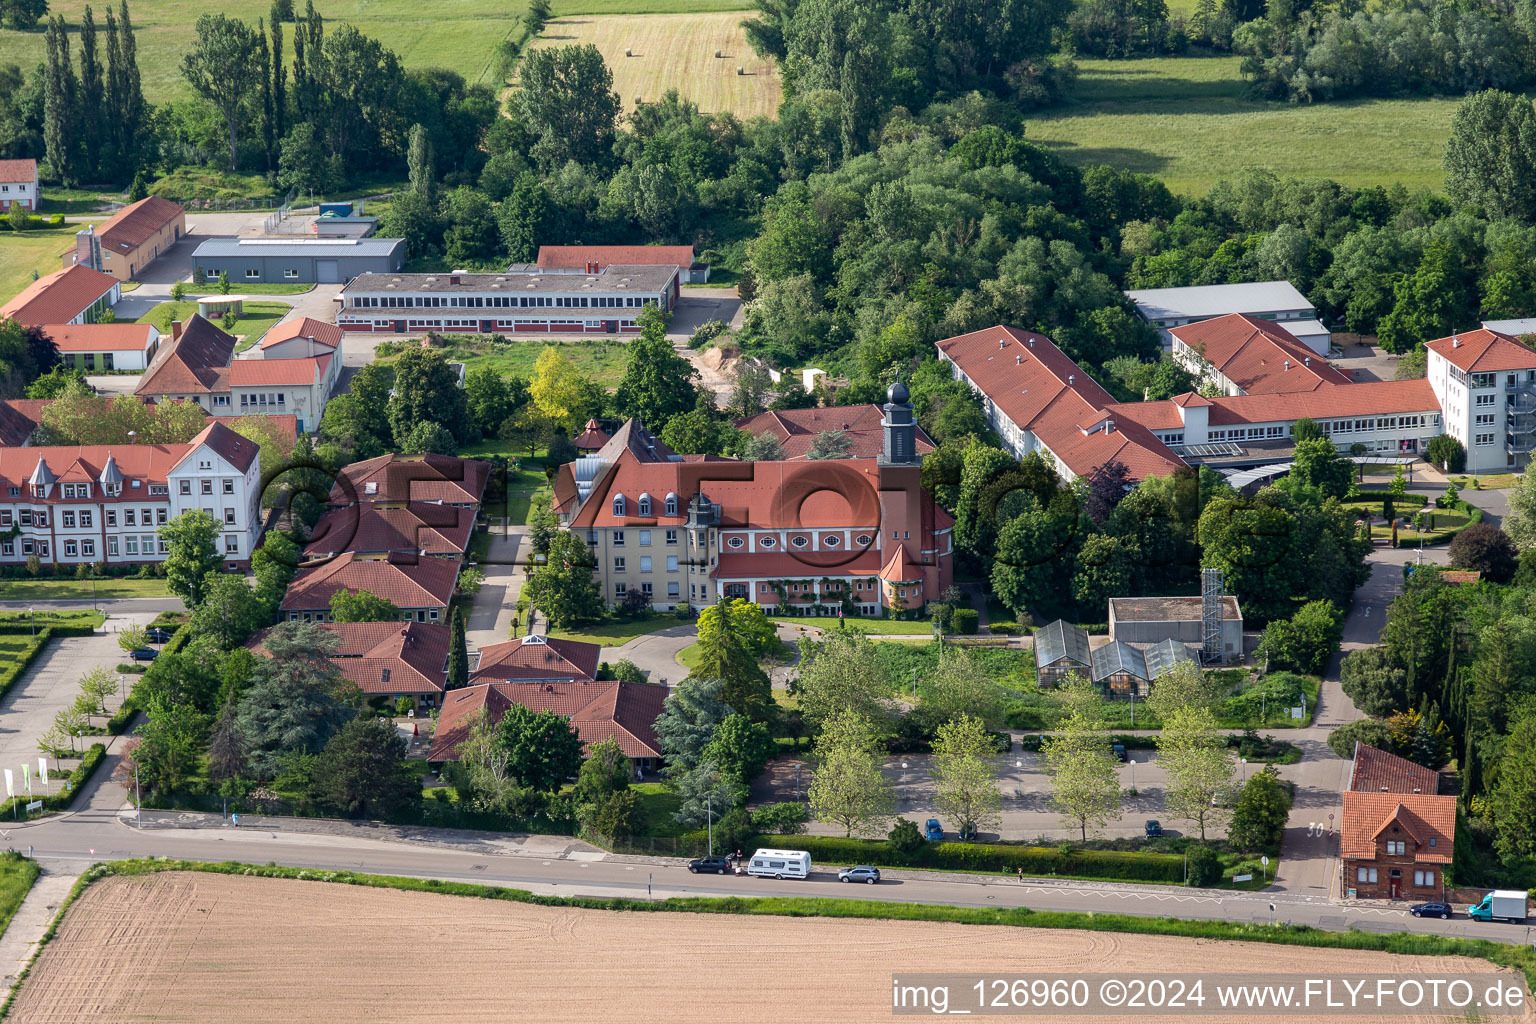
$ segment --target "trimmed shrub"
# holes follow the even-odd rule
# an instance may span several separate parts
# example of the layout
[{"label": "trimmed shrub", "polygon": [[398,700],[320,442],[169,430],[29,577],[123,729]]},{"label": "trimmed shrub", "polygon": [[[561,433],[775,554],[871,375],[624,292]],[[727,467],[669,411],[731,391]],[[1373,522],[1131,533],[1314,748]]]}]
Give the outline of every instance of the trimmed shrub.
[{"label": "trimmed shrub", "polygon": [[1196,847],[1188,853],[1188,879],[1191,886],[1202,887],[1214,885],[1220,882],[1222,875],[1222,864],[1216,851],[1210,847],[1202,845]]},{"label": "trimmed shrub", "polygon": [[[1036,877],[1067,876],[1180,884],[1183,878],[1183,857],[1171,854],[1076,849],[1069,844],[1053,848],[992,844],[948,842],[926,843],[912,853],[904,853],[891,841],[817,836],[759,836],[764,847],[806,850],[814,860],[840,864],[865,864],[1016,873],[1021,867],[1026,875]],[[1219,880],[1220,863],[1217,859],[1216,868]]]},{"label": "trimmed shrub", "polygon": [[953,611],[952,620],[954,631],[963,634],[976,634],[979,627],[979,614],[976,609],[968,608],[958,608]]},{"label": "trimmed shrub", "polygon": [[39,629],[37,634],[17,660],[0,669],[0,697],[4,696],[26,670],[36,659],[52,637],[52,626]]}]

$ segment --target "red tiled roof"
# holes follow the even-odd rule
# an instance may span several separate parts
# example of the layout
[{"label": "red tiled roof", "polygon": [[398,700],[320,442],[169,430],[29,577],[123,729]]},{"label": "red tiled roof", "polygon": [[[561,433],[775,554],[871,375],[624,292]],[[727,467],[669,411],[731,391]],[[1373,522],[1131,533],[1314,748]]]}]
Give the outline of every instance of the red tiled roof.
[{"label": "red tiled roof", "polygon": [[266,348],[296,338],[305,338],[336,349],[341,345],[344,333],[340,327],[307,317],[300,317],[277,324],[269,330],[260,343],[260,348]]},{"label": "red tiled roof", "polygon": [[[756,436],[766,431],[780,440],[786,460],[805,458],[818,434],[829,431],[841,431],[850,443],[848,458],[876,458],[883,452],[883,409],[875,403],[851,406],[770,411],[736,421],[735,425]],[[917,453],[931,452],[935,446],[920,426],[915,429]]]},{"label": "red tiled roof", "polygon": [[455,590],[460,564],[454,559],[424,557],[411,561],[402,561],[398,558],[364,558],[347,553],[318,567],[301,567],[287,590],[281,605],[282,611],[311,611],[328,609],[331,596],[339,591],[367,591],[404,609],[446,607]]},{"label": "red tiled roof", "polygon": [[527,683],[551,680],[595,680],[602,646],[583,642],[543,637],[525,637],[480,648],[478,663],[470,678],[472,683],[518,682]]},{"label": "red tiled roof", "polygon": [[1408,794],[1419,793],[1436,795],[1439,785],[1439,773],[1396,755],[1356,741],[1348,789],[1359,792]]},{"label": "red tiled roof", "polygon": [[124,323],[75,325],[67,324],[43,325],[41,329],[52,340],[61,353],[83,353],[116,351],[143,352],[148,348],[156,332],[152,324]]},{"label": "red tiled roof", "polygon": [[1415,861],[1421,863],[1451,863],[1453,853],[1457,797],[1420,794],[1372,793],[1346,791],[1343,795],[1340,855],[1343,860],[1374,860],[1377,855],[1377,840],[1396,823],[1418,845],[1412,852]]},{"label": "red tiled roof", "polygon": [[[880,521],[879,469],[872,460],[824,460],[808,462],[643,462],[626,452],[594,482],[593,491],[572,520],[571,528],[682,524],[690,499],[700,491],[712,502],[720,505],[722,526],[787,527],[879,527]],[[652,515],[646,520],[638,516],[639,499],[644,493],[651,496]],[[678,495],[677,515],[666,517],[664,499],[669,492]],[[621,493],[626,499],[624,516],[613,515],[613,501]],[[561,467],[561,474],[569,472],[569,464]]]},{"label": "red tiled roof", "polygon": [[331,504],[345,504],[355,502],[441,502],[449,504],[479,504],[489,475],[489,465],[474,460],[431,454],[420,456],[390,454],[348,465],[341,470],[331,492]]},{"label": "red tiled roof", "polygon": [[[1439,412],[1439,405],[1428,380],[1383,381],[1323,386],[1314,391],[1285,394],[1267,394],[1218,397],[1204,401],[1209,407],[1208,422],[1211,427],[1270,422],[1287,422],[1302,418],[1323,419],[1416,412]],[[1164,401],[1115,404],[1108,409],[1118,417],[1132,420],[1149,429],[1180,429],[1184,423],[1177,410],[1178,399]]]},{"label": "red tiled roof", "polygon": [[83,265],[75,265],[41,277],[0,308],[0,319],[13,318],[25,326],[66,323],[88,309],[118,284],[114,278]]},{"label": "red tiled roof", "polygon": [[186,323],[180,337],[163,346],[150,368],[135,389],[136,394],[145,395],[201,393],[226,390],[236,339],[195,313]]},{"label": "red tiled roof", "polygon": [[153,195],[122,208],[96,229],[103,248],[114,253],[121,254],[134,251],[166,226],[185,215],[185,209],[175,202]]},{"label": "red tiled roof", "polygon": [[662,710],[668,689],[650,684],[575,681],[541,683],[494,683],[471,686],[445,694],[428,760],[434,762],[457,760],[459,745],[466,739],[475,716],[484,708],[493,724],[500,721],[514,702],[535,711],[548,710],[567,717],[587,748],[610,737],[616,738],[627,757],[661,757],[660,744],[653,723]]},{"label": "red tiled roof", "polygon": [[327,355],[310,358],[272,359],[234,359],[229,366],[228,382],[230,387],[300,387],[313,385],[322,378],[332,356]]},{"label": "red tiled roof", "polygon": [[875,576],[881,574],[882,564],[881,552],[873,549],[849,552],[821,551],[767,553],[761,552],[735,553],[723,551],[710,575],[714,579],[770,579],[809,575],[835,577],[850,576]]},{"label": "red tiled roof", "polygon": [[1536,353],[1509,335],[1483,328],[1427,342],[1426,347],[1462,370],[1469,372],[1485,372],[1536,368]]},{"label": "red tiled roof", "polygon": [[37,161],[33,159],[8,159],[0,161],[0,182],[11,183],[34,183],[37,178]]},{"label": "red tiled roof", "polygon": [[[341,640],[340,646],[331,659],[346,679],[354,683],[368,696],[442,693],[446,684],[447,661],[451,646],[451,631],[448,625],[411,622],[333,623],[318,624]],[[245,646],[264,655],[263,642],[272,626],[253,635]]]},{"label": "red tiled roof", "polygon": [[1104,410],[1113,404],[1113,397],[1043,335],[999,326],[939,341],[938,347],[1015,425],[1032,433],[1076,475],[1089,475],[1098,467],[1117,460],[1125,464],[1133,478],[1167,474],[1184,466],[1183,461],[1138,423],[1116,420],[1113,432],[1100,429],[1085,433],[1082,426],[1105,421]]},{"label": "red tiled roof", "polygon": [[574,447],[582,451],[597,451],[611,439],[611,435],[602,430],[596,418],[587,420],[582,433],[573,440]]},{"label": "red tiled roof", "polygon": [[883,580],[892,583],[907,583],[921,581],[924,577],[923,569],[914,563],[908,555],[905,543],[898,542],[896,548],[881,568],[880,575]]},{"label": "red tiled roof", "polygon": [[[93,487],[93,501],[139,502],[148,498],[148,484],[166,484],[169,473],[204,442],[243,473],[259,451],[256,444],[215,423],[211,424],[186,444],[135,444],[76,446],[0,447],[0,486],[25,487],[41,460],[60,482],[98,482],[108,459],[112,459],[125,479],[125,486],[117,498],[106,496],[99,486]],[[50,498],[33,500],[59,501],[60,493],[56,488]],[[144,481],[143,487],[134,488],[132,480]]]},{"label": "red tiled roof", "polygon": [[43,409],[51,403],[52,399],[9,399],[0,401],[0,445],[15,447],[19,447],[25,444],[39,425]]},{"label": "red tiled roof", "polygon": [[327,557],[346,551],[362,553],[381,553],[395,551],[413,551],[426,555],[462,554],[468,545],[476,514],[473,508],[433,503],[411,503],[403,508],[379,508],[366,504],[352,505],[331,509],[316,524],[303,554],[307,558]]},{"label": "red tiled roof", "polygon": [[1333,367],[1277,324],[1239,313],[1235,313],[1170,329],[1171,334],[1199,354],[1219,372],[1249,394],[1313,391],[1321,386],[1354,383],[1351,376]]},{"label": "red tiled roof", "polygon": [[692,246],[659,246],[641,245],[619,246],[562,246],[546,245],[540,247],[536,264],[543,268],[583,268],[590,262],[599,263],[599,269],[610,265],[627,266],[653,265],[674,266],[684,270],[689,269],[695,260]]},{"label": "red tiled roof", "polygon": [[243,472],[247,470],[258,456],[259,448],[258,444],[217,421],[213,421],[187,444],[188,453],[204,443],[226,461]]},{"label": "red tiled roof", "polygon": [[[267,413],[259,415],[271,422],[281,430],[285,438],[290,441],[296,441],[298,436],[297,415],[292,413],[280,414]],[[248,416],[210,416],[209,419],[239,433],[236,427],[243,421],[249,423],[252,417]]]}]

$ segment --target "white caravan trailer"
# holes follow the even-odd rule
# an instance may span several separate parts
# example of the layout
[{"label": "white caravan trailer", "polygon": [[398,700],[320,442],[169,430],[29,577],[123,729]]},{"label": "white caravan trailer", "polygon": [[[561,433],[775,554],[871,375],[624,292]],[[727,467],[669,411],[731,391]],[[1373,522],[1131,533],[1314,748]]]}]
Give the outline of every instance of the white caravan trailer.
[{"label": "white caravan trailer", "polygon": [[752,855],[747,872],[750,875],[763,877],[805,879],[809,876],[812,866],[811,857],[808,852],[765,849],[759,849]]}]

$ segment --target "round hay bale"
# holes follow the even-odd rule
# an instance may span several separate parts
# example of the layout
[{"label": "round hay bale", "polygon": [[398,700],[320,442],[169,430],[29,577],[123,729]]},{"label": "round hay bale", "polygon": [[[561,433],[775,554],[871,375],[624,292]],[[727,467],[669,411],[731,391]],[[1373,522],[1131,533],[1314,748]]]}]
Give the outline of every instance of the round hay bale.
[{"label": "round hay bale", "polygon": [[714,55],[717,60],[723,57],[723,52],[717,49]]},{"label": "round hay bale", "polygon": [[625,56],[628,58],[633,56],[632,49],[626,47]]},{"label": "round hay bale", "polygon": [[739,76],[745,76],[746,72],[744,66],[738,66],[736,73]]}]

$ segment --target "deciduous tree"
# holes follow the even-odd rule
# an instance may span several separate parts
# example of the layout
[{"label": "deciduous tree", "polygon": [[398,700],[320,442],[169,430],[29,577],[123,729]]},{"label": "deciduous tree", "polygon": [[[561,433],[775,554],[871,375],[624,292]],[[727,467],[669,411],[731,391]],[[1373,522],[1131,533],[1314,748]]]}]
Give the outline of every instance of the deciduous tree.
[{"label": "deciduous tree", "polygon": [[997,828],[1001,822],[1001,801],[996,774],[991,762],[997,751],[996,743],[981,720],[967,715],[962,715],[940,726],[933,744],[933,772],[935,780],[935,803],[938,810],[953,822],[962,834],[974,834],[979,831]]},{"label": "deciduous tree", "polygon": [[217,107],[225,120],[232,170],[238,170],[238,133],[248,105],[258,85],[257,45],[255,32],[245,23],[221,14],[205,13],[199,17],[195,27],[196,37],[192,46],[182,57],[182,76],[195,91]]},{"label": "deciduous tree", "polygon": [[594,557],[580,536],[570,531],[560,531],[551,539],[547,560],[531,569],[524,589],[532,609],[542,612],[554,626],[561,629],[602,615],[603,602],[593,573]]},{"label": "deciduous tree", "polygon": [[367,590],[349,591],[339,590],[332,595],[329,604],[332,621],[340,623],[400,621],[402,611],[392,602]]},{"label": "deciduous tree", "polygon": [[576,775],[582,760],[582,741],[565,719],[547,710],[534,712],[519,704],[514,704],[507,712],[498,728],[500,740],[511,753],[510,769],[522,785],[537,792],[552,792],[558,790],[569,777]]},{"label": "deciduous tree", "polygon": [[837,710],[824,720],[814,750],[815,769],[806,795],[815,820],[844,827],[846,836],[880,833],[893,807],[891,788],[882,772],[878,732],[870,721],[851,709]]},{"label": "deciduous tree", "polygon": [[1228,811],[1219,797],[1232,794],[1234,769],[1232,757],[1217,730],[1214,716],[1207,707],[1191,706],[1178,709],[1164,721],[1164,731],[1158,739],[1158,762],[1164,769],[1168,778],[1165,803],[1172,818],[1191,822],[1199,828],[1202,842],[1206,839],[1206,831],[1226,818]]},{"label": "deciduous tree", "polygon": [[1102,698],[1082,679],[1069,680],[1061,691],[1072,709],[1063,723],[1041,746],[1041,763],[1052,784],[1050,806],[1060,815],[1064,824],[1079,828],[1081,837],[1086,841],[1089,829],[1100,829],[1119,812],[1121,795],[1109,741],[1103,729]]},{"label": "deciduous tree", "polygon": [[169,550],[164,562],[168,589],[182,600],[189,609],[195,609],[202,603],[212,576],[222,560],[216,543],[222,528],[210,514],[200,509],[188,509],[159,528],[159,536],[167,543]]}]

